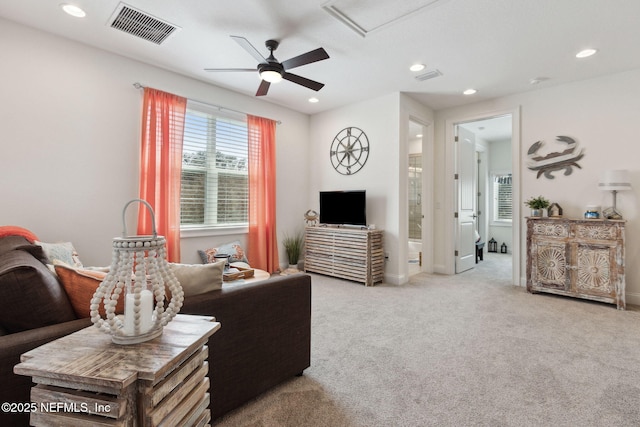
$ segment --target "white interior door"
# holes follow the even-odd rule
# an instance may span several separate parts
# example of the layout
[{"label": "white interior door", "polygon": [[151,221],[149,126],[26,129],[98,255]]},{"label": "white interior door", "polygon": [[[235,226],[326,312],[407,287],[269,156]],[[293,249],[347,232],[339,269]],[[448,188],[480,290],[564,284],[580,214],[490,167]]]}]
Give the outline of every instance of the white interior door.
[{"label": "white interior door", "polygon": [[476,214],[476,176],[475,147],[475,135],[467,130],[457,126],[456,135],[456,172],[457,176],[456,185],[457,189],[456,224],[456,235],[455,270],[457,274],[475,267],[475,246]]}]

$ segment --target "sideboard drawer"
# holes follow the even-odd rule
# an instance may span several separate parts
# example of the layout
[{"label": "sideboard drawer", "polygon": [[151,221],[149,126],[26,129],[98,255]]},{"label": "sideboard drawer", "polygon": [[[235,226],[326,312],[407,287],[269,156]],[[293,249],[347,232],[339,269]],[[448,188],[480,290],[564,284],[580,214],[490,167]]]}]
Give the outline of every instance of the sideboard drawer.
[{"label": "sideboard drawer", "polygon": [[597,240],[615,240],[619,238],[618,233],[619,227],[608,224],[576,224],[575,229],[575,238]]},{"label": "sideboard drawer", "polygon": [[533,235],[537,235],[549,237],[568,237],[570,232],[570,225],[566,223],[559,223],[544,221],[546,222],[539,222],[533,224],[532,231]]}]

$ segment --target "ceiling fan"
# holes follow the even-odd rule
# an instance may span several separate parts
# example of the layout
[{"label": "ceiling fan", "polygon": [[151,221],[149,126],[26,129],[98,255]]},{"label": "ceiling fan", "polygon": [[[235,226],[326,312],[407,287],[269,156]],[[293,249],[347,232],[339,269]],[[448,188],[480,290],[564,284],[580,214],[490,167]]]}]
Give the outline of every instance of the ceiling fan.
[{"label": "ceiling fan", "polygon": [[253,72],[258,71],[262,80],[255,96],[263,96],[267,94],[271,83],[279,82],[280,80],[284,79],[311,89],[318,91],[325,85],[323,84],[289,72],[290,69],[329,58],[329,56],[323,48],[319,48],[289,59],[281,63],[274,57],[273,53],[279,45],[279,42],[275,40],[266,40],[265,45],[271,54],[265,59],[260,52],[244,37],[234,36],[230,36],[235,41],[259,62],[257,68],[206,68],[205,71],[218,72],[238,71],[241,72]]}]

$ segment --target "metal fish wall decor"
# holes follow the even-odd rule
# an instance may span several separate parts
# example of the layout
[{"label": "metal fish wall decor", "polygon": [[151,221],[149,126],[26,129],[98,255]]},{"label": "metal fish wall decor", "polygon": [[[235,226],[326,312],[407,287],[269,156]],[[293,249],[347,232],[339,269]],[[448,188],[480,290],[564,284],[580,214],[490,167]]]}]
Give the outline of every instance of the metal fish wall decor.
[{"label": "metal fish wall decor", "polygon": [[584,155],[583,150],[576,151],[577,147],[577,143],[573,138],[566,136],[557,136],[556,140],[563,143],[567,144],[567,148],[560,152],[553,152],[543,156],[539,155],[538,151],[543,144],[543,141],[537,141],[530,147],[527,153],[527,157],[532,161],[527,164],[528,170],[537,171],[537,179],[543,174],[547,179],[553,179],[556,177],[551,173],[564,169],[564,175],[570,175],[573,171],[573,167],[581,168],[577,161],[581,159]]}]

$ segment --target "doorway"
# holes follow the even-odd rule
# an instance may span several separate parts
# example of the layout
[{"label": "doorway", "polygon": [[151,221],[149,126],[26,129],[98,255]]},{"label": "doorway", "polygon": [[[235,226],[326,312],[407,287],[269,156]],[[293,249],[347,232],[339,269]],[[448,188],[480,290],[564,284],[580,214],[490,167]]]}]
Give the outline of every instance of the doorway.
[{"label": "doorway", "polygon": [[[474,192],[478,198],[474,200],[476,221],[474,240],[478,235],[483,243],[483,255],[489,254],[489,241],[496,242],[491,249],[498,248],[484,259],[489,261],[499,255],[502,266],[507,258],[511,266],[511,282],[516,285],[520,284],[520,255],[519,231],[520,227],[518,201],[519,197],[518,187],[519,177],[519,110],[517,110],[507,111],[454,121],[447,121],[446,129],[449,155],[448,167],[452,170],[451,176],[457,177],[461,174],[473,177]],[[465,163],[472,171],[458,171],[458,147],[455,139],[456,129],[464,129],[477,142],[473,164]],[[447,262],[450,273],[455,275],[458,251],[461,243],[469,245],[469,242],[459,242],[461,238],[468,239],[469,233],[459,233],[458,217],[451,221],[451,229],[456,236],[451,253],[456,254]],[[454,218],[458,211],[459,184],[455,178],[452,182],[455,194],[449,199]],[[477,260],[480,264],[486,260]]]},{"label": "doorway", "polygon": [[423,125],[414,121],[410,120],[409,125],[408,168],[407,172],[408,186],[408,244],[407,248],[408,262],[408,274],[409,276],[419,273],[423,270],[423,225],[424,213],[423,194],[424,190],[423,185],[423,150],[422,150],[424,134],[424,129]]}]

